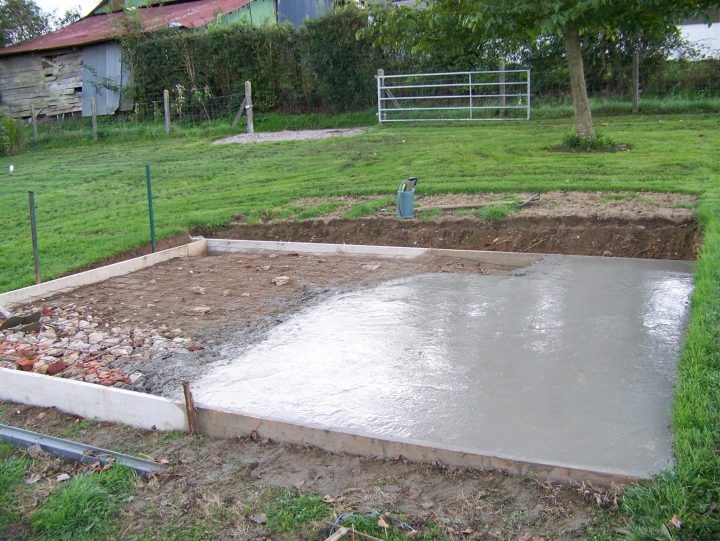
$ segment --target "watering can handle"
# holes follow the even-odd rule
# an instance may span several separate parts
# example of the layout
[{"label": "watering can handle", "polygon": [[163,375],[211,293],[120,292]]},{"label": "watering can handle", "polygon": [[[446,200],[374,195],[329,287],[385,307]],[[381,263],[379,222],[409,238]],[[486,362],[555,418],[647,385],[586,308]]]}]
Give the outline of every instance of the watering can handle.
[{"label": "watering can handle", "polygon": [[398,190],[400,192],[404,191],[407,184],[407,180],[403,179],[400,184]]}]

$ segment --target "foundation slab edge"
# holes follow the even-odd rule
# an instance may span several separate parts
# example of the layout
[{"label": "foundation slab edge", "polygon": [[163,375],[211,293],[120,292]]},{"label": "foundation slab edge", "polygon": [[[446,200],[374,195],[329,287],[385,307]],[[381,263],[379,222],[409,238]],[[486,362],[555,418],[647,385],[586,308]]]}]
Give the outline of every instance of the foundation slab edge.
[{"label": "foundation slab edge", "polygon": [[107,279],[128,274],[157,264],[165,261],[181,257],[207,255],[207,242],[203,238],[184,245],[127,260],[34,285],[0,294],[0,304],[8,308],[12,306],[47,297],[58,293],[70,291],[83,286],[101,282]]},{"label": "foundation slab edge", "polygon": [[545,481],[565,483],[577,483],[588,482],[600,486],[617,486],[635,482],[646,477],[626,472],[616,472],[596,471],[567,466],[536,463],[519,459],[491,456],[408,441],[393,440],[259,418],[228,411],[197,407],[199,432],[211,437],[226,438],[256,436],[278,442],[299,445],[310,445],[327,451],[390,459],[404,459],[418,463],[440,464],[489,471],[498,471]]}]

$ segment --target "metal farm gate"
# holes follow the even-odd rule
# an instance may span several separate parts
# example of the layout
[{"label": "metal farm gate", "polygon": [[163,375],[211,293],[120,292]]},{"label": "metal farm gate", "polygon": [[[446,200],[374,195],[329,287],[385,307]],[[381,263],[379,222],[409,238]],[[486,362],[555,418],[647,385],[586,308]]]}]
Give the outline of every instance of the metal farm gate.
[{"label": "metal farm gate", "polygon": [[387,122],[465,120],[530,120],[530,70],[524,69],[388,75],[379,69],[377,74],[378,118],[381,124]]}]

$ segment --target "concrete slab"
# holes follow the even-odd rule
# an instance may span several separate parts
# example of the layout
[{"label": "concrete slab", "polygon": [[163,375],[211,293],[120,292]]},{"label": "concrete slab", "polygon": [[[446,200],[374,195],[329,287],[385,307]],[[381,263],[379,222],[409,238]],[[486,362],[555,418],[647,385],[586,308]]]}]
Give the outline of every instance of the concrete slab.
[{"label": "concrete slab", "polygon": [[669,410],[692,286],[692,263],[683,262],[545,255],[541,261],[508,277],[435,274],[400,279],[369,289],[340,294],[275,327],[263,342],[241,352],[228,345],[227,356],[192,386],[196,402],[206,407],[219,408],[268,419],[398,441],[406,441],[501,458],[645,478],[671,464]]}]

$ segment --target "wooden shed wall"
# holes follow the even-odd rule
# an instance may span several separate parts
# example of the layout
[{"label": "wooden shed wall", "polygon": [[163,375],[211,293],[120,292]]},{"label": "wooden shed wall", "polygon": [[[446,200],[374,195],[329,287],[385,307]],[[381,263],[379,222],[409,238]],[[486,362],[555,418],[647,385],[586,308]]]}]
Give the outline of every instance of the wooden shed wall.
[{"label": "wooden shed wall", "polygon": [[34,105],[36,116],[51,116],[69,113],[79,113],[82,109],[82,55],[79,49],[49,51],[47,54],[35,54],[31,53],[5,57],[0,57],[0,109],[15,118],[26,118],[30,116],[30,107]]}]

